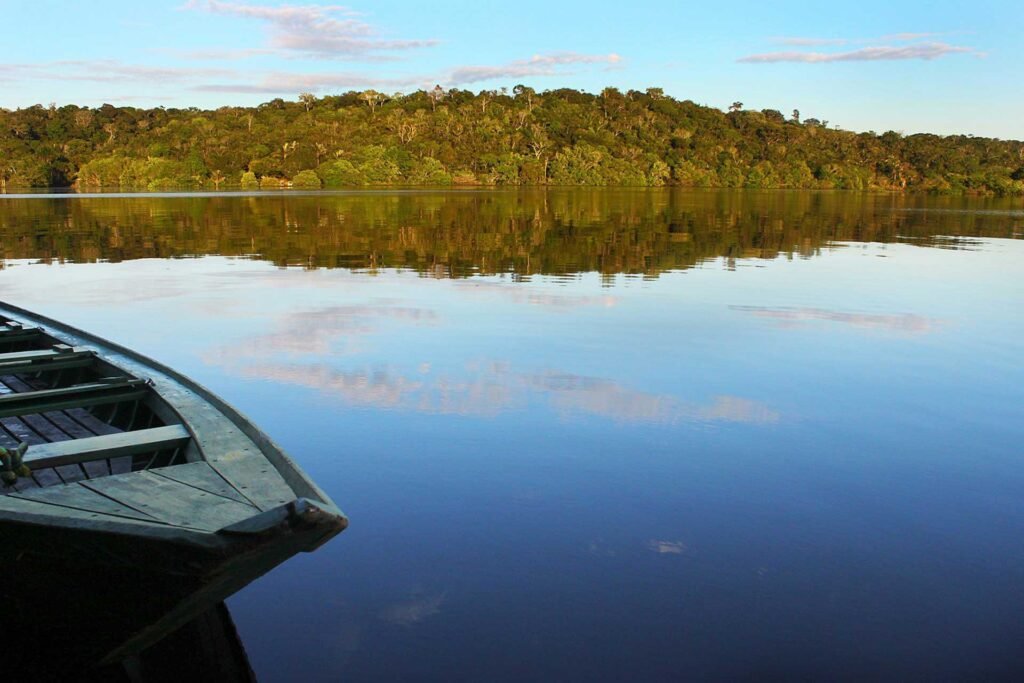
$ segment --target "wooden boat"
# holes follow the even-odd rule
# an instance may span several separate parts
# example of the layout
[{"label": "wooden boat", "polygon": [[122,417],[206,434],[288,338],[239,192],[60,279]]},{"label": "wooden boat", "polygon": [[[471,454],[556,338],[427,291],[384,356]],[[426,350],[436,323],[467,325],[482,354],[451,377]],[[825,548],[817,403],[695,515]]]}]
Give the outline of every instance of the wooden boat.
[{"label": "wooden boat", "polygon": [[[298,552],[312,551],[347,527],[347,518],[278,446],[230,406],[200,386],[160,363],[77,329],[0,302],[0,446],[15,454],[20,443],[28,444],[22,474],[10,486],[0,486],[0,563],[9,568],[21,557],[64,558],[93,565],[125,568],[167,578],[181,597],[141,631],[108,655],[108,661],[138,652]],[[17,469],[9,456],[0,469]]]}]

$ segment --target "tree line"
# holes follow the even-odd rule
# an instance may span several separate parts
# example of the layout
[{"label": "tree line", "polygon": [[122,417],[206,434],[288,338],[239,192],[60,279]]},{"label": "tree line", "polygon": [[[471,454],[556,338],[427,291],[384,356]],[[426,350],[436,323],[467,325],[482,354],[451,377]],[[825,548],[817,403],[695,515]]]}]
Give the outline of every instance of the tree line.
[{"label": "tree line", "polygon": [[15,110],[0,109],[0,192],[39,187],[74,187],[82,191],[261,188],[332,188],[389,185],[436,186],[459,185],[654,186],[875,190],[1024,195],[1024,143],[974,136],[856,132],[830,127],[827,121],[771,110],[748,110],[738,101],[726,111],[670,97],[659,88],[624,92],[608,87],[598,95],[565,88],[540,92],[520,84],[510,91],[429,90],[389,96],[372,90],[319,97],[304,92],[295,102],[278,98],[255,107],[223,107],[216,110],[118,107],[36,106]]}]

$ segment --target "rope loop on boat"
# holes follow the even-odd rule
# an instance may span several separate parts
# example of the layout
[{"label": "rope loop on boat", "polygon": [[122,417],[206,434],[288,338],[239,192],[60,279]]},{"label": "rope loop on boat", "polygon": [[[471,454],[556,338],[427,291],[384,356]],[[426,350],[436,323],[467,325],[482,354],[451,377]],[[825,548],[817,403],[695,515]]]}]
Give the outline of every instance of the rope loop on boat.
[{"label": "rope loop on boat", "polygon": [[23,461],[24,455],[28,448],[28,444],[22,441],[16,448],[11,449],[0,447],[0,479],[7,486],[13,485],[17,481],[18,477],[27,477],[31,476],[31,470]]}]

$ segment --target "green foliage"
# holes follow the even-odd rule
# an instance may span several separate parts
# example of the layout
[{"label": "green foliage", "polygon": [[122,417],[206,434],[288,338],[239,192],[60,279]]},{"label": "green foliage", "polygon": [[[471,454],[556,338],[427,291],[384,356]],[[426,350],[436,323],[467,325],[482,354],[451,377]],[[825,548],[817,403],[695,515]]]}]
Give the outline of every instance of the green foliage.
[{"label": "green foliage", "polygon": [[364,185],[366,181],[365,177],[349,160],[339,159],[323,163],[317,168],[316,173],[326,187],[332,188]]},{"label": "green foliage", "polygon": [[551,164],[550,176],[552,184],[561,185],[602,185],[606,184],[600,167],[605,155],[602,151],[586,143],[582,143],[568,148],[556,154]]},{"label": "green foliage", "polygon": [[401,172],[398,165],[394,160],[394,154],[389,154],[389,150],[381,145],[371,145],[360,149],[355,156],[359,172],[366,180],[366,182],[373,184],[387,184],[397,182],[401,177]]},{"label": "green foliage", "polygon": [[241,174],[240,181],[241,188],[249,190],[260,188],[260,183],[255,173],[251,171],[246,171]]},{"label": "green foliage", "polygon": [[314,170],[304,170],[296,174],[292,179],[292,187],[304,189],[321,189],[321,180]]},{"label": "green foliage", "polygon": [[448,185],[452,184],[452,176],[446,170],[441,162],[431,157],[427,157],[416,162],[408,179],[411,184],[420,185]]},{"label": "green foliage", "polygon": [[831,128],[824,119],[776,110],[748,111],[737,101],[729,113],[667,96],[660,88],[624,92],[609,87],[597,95],[565,88],[540,93],[518,85],[511,92],[454,90],[391,96],[353,92],[319,98],[304,94],[296,103],[277,99],[254,108],[226,107],[217,110],[51,107],[34,106],[13,111],[0,109],[0,189],[75,185],[82,189],[124,190],[217,187],[227,178],[240,178],[243,187],[316,187],[311,174],[325,187],[397,184],[592,185],[781,188],[830,188],[861,191],[925,191],[939,193],[1024,194],[1024,143],[960,136],[855,133]]}]

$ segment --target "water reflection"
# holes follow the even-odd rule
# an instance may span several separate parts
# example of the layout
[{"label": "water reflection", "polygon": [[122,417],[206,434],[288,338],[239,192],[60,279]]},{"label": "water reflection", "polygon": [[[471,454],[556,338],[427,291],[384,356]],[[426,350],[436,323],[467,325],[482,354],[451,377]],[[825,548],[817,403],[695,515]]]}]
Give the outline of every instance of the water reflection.
[{"label": "water reflection", "polygon": [[730,309],[748,313],[757,317],[777,321],[781,327],[789,327],[817,321],[835,322],[868,329],[885,330],[909,334],[922,334],[934,331],[942,325],[943,321],[936,319],[909,313],[897,314],[879,314],[847,312],[807,307],[778,307],[731,305]]},{"label": "water reflection", "polygon": [[840,194],[550,191],[232,197],[0,199],[3,296],[114,339],[178,368],[231,401],[282,444],[352,517],[351,537],[279,568],[231,599],[232,610],[261,680],[931,680],[1021,678],[1024,548],[1023,467],[1024,241],[1019,214],[996,201]]},{"label": "water reflection", "polygon": [[466,368],[469,379],[432,375],[429,365],[420,365],[415,375],[407,375],[390,366],[371,369],[341,370],[326,364],[283,364],[238,362],[231,369],[241,377],[285,383],[318,390],[327,397],[338,398],[351,405],[404,410],[432,414],[477,415],[493,416],[511,410],[523,408],[537,396],[547,401],[551,408],[564,415],[587,414],[625,423],[644,422],[670,424],[684,421],[701,422],[738,422],[761,424],[778,422],[780,413],[757,401],[737,396],[719,395],[706,405],[682,402],[673,395],[644,392],[605,378],[582,376],[555,370],[533,373],[512,370],[508,362],[489,362],[480,369]]},{"label": "water reflection", "polygon": [[402,626],[412,626],[440,613],[441,607],[445,600],[446,593],[437,593],[437,594],[418,596],[406,601],[399,602],[384,609],[380,614],[380,619],[386,622]]},{"label": "water reflection", "polygon": [[119,261],[143,258],[181,258],[217,254],[269,260],[280,266],[375,269],[394,267],[413,269],[431,278],[511,272],[523,276],[591,271],[650,275],[691,267],[724,256],[732,268],[737,258],[811,257],[835,241],[909,242],[920,245],[965,248],[975,243],[953,237],[1016,237],[1020,234],[1019,213],[1010,200],[793,192],[551,190],[547,191],[282,195],[222,195],[119,197],[0,197],[0,253],[3,259],[34,259],[63,262]]},{"label": "water reflection", "polygon": [[429,309],[397,306],[387,301],[380,301],[375,305],[334,306],[326,308],[289,313],[283,316],[272,333],[250,337],[244,344],[211,353],[208,358],[232,358],[239,354],[246,356],[257,356],[272,353],[309,354],[330,354],[335,355],[355,352],[358,348],[359,338],[378,332],[382,322],[395,322],[414,325],[431,325],[437,322],[437,313]]},{"label": "water reflection", "polygon": [[688,552],[688,547],[682,541],[655,540],[653,538],[648,544],[648,548],[653,552],[658,554],[677,555],[682,555]]},{"label": "water reflection", "polygon": [[10,558],[0,549],[0,570],[4,579],[0,586],[0,631],[3,635],[5,681],[84,681],[100,683],[184,681],[222,681],[226,683],[251,683],[256,680],[229,610],[209,590],[209,584],[169,572],[156,572],[114,564],[102,565],[65,558],[59,561],[40,553],[27,551]]}]

